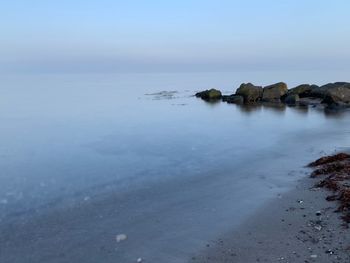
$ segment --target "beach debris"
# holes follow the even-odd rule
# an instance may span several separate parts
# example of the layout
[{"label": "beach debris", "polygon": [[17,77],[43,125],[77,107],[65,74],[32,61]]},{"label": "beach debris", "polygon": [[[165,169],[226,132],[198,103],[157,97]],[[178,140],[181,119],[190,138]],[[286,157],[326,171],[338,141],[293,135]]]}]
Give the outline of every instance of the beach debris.
[{"label": "beach debris", "polygon": [[127,239],[127,235],[125,234],[120,234],[116,235],[116,242],[118,243],[126,240]]},{"label": "beach debris", "polygon": [[142,258],[138,258],[136,262],[139,263],[143,262],[143,259]]},{"label": "beach debris", "polygon": [[[312,172],[311,176],[313,178],[322,176],[323,178],[315,185],[318,187],[325,188],[333,192],[333,194],[326,197],[326,201],[338,201],[340,204],[335,212],[343,213],[342,218],[345,223],[348,224],[350,223],[350,155],[346,153],[339,153],[334,155],[330,156],[323,157],[309,164],[310,167],[318,167]],[[322,215],[322,211],[317,211],[316,213],[317,217]]]},{"label": "beach debris", "polygon": [[345,153],[341,153],[334,155],[330,156],[326,156],[319,159],[313,162],[308,165],[309,167],[313,167],[322,165],[332,163],[338,161],[342,161],[348,159],[350,159],[350,155]]}]

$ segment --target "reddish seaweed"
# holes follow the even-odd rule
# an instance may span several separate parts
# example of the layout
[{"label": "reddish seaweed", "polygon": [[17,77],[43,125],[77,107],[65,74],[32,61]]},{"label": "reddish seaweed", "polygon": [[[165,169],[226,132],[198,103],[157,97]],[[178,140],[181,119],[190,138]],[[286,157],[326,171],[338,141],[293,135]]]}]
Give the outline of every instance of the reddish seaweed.
[{"label": "reddish seaweed", "polygon": [[340,161],[347,160],[345,159],[350,159],[350,155],[346,153],[338,153],[338,154],[330,156],[326,156],[319,159],[313,162],[308,165],[309,167],[313,167],[318,166],[335,162]]},{"label": "reddish seaweed", "polygon": [[326,200],[331,201],[338,201],[339,205],[336,211],[343,213],[342,218],[345,223],[348,224],[350,223],[350,185],[349,187],[350,179],[350,155],[345,153],[340,153],[335,155],[323,157],[309,164],[309,167],[318,167],[311,173],[311,177],[322,177],[322,180],[317,183],[315,186],[325,188],[335,193],[327,197]]}]

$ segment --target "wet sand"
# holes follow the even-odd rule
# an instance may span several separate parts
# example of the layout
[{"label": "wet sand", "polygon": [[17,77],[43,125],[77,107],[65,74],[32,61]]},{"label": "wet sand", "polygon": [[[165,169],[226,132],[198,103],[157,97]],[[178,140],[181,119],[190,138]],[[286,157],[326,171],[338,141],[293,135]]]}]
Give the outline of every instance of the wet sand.
[{"label": "wet sand", "polygon": [[220,239],[208,243],[201,253],[194,255],[189,262],[233,262],[237,263],[258,262],[291,262],[295,263],[318,262],[350,262],[350,239],[349,230],[343,226],[343,222],[340,218],[341,214],[334,212],[339,205],[335,202],[329,202],[325,199],[330,193],[326,190],[313,187],[318,179],[305,178],[290,192],[277,198],[265,206],[238,228]]},{"label": "wet sand", "polygon": [[[338,206],[338,202],[327,202],[325,199],[329,192],[323,189],[313,187],[320,179],[302,178],[291,191],[278,195],[245,219],[243,224],[232,223],[234,229],[226,232],[220,239],[215,238],[201,244],[201,249],[189,254],[183,250],[184,246],[196,248],[199,244],[190,238],[195,228],[187,231],[176,226],[180,221],[168,221],[177,218],[177,203],[171,209],[166,201],[157,215],[145,214],[145,211],[138,211],[140,216],[123,215],[123,207],[116,208],[116,203],[123,203],[123,197],[117,195],[112,198],[104,199],[61,210],[52,211],[49,215],[36,217],[1,226],[0,249],[0,263],[33,262],[96,262],[137,262],[138,257],[144,262],[154,262],[158,259],[166,259],[170,262],[267,262],[350,262],[349,248],[350,244],[349,230],[344,228],[339,213],[333,213]],[[166,224],[174,240],[169,240],[161,230],[160,224]],[[135,197],[132,201],[128,195],[126,204],[139,203],[144,196]],[[116,234],[123,234],[122,229],[126,230],[127,237],[122,237],[119,243],[116,239]],[[209,218],[213,224],[213,229],[222,221]],[[146,209],[155,209],[144,203]],[[192,211],[198,203],[190,207]],[[152,229],[145,228],[143,223]],[[241,198],[245,197],[242,191]],[[236,202],[242,202],[238,198]],[[203,226],[198,225],[201,230]],[[184,202],[188,202],[185,197]]]}]

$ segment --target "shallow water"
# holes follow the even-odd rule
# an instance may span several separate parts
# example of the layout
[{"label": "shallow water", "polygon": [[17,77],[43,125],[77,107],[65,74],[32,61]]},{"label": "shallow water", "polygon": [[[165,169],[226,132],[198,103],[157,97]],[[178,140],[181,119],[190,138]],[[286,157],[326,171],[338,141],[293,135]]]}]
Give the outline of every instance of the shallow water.
[{"label": "shallow water", "polygon": [[[209,104],[191,96],[196,91],[213,87],[232,93],[239,83],[249,80],[264,85],[284,79],[291,85],[303,82],[321,83],[336,80],[337,75],[324,75],[316,81],[318,74],[290,74],[278,72],[273,74],[259,73],[241,73],[86,75],[3,76],[0,100],[0,118],[2,122],[0,154],[1,173],[0,178],[0,262],[118,262],[134,262],[140,257],[147,261],[184,262],[210,241],[237,226],[268,200],[285,192],[305,174],[303,165],[322,154],[347,147],[350,129],[349,113],[326,113],[320,109],[267,106],[244,107],[223,103]],[[115,240],[116,234],[126,234],[128,239],[118,244]]]}]

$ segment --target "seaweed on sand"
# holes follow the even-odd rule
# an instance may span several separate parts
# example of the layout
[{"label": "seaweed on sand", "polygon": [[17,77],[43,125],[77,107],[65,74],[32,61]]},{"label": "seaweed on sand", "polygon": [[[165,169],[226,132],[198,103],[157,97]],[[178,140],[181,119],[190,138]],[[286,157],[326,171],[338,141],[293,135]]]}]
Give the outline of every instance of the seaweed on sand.
[{"label": "seaweed on sand", "polygon": [[350,179],[350,155],[346,153],[340,153],[335,155],[323,157],[313,162],[308,165],[310,167],[317,167],[311,174],[311,178],[322,177],[321,181],[320,181],[315,185],[318,187],[326,188],[334,193],[326,198],[329,201],[338,201],[339,203],[338,209],[335,211],[338,212],[343,213],[342,218],[346,224],[350,224],[350,185],[349,187]]}]

